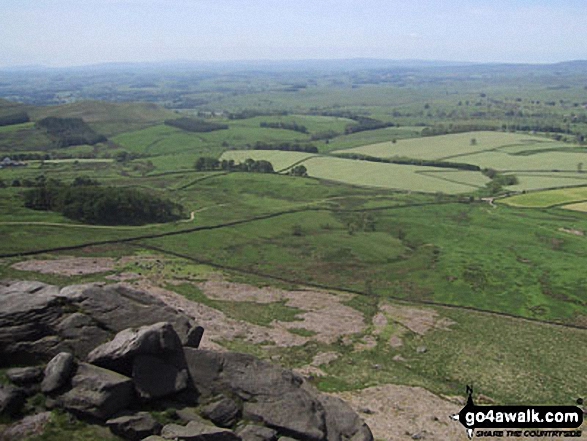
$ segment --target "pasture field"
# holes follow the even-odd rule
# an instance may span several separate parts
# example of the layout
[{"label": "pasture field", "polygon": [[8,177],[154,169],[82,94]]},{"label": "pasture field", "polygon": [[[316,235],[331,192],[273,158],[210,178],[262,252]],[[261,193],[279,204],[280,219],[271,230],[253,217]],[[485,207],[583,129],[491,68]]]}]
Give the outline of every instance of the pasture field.
[{"label": "pasture field", "polygon": [[587,213],[587,202],[579,202],[581,203],[576,203],[562,206],[561,208],[563,208],[568,210],[579,211],[577,212]]},{"label": "pasture field", "polygon": [[504,172],[514,172],[534,171],[551,172],[555,173],[558,171],[568,172],[577,171],[578,163],[587,163],[587,153],[580,151],[576,153],[554,151],[548,151],[527,156],[513,155],[498,151],[490,151],[450,158],[452,160],[477,165],[483,168],[492,168]]},{"label": "pasture field", "polygon": [[500,200],[499,202],[515,207],[538,208],[546,208],[554,206],[568,204],[572,202],[587,201],[587,187],[577,187],[535,192],[525,194],[517,195]]},{"label": "pasture field", "polygon": [[237,150],[235,151],[228,151],[222,154],[220,160],[233,160],[237,163],[243,162],[248,158],[256,160],[268,160],[273,166],[275,171],[285,170],[295,164],[303,162],[307,159],[318,156],[314,154],[302,152],[291,152],[271,150],[251,150],[241,151]]},{"label": "pasture field", "polygon": [[498,132],[468,132],[455,134],[409,139],[398,140],[394,145],[391,141],[333,152],[334,153],[355,153],[384,158],[391,158],[395,156],[419,159],[452,160],[456,162],[464,162],[477,164],[466,159],[454,159],[463,156],[467,157],[475,153],[496,150],[504,148],[519,147],[529,150],[534,146],[548,145],[550,148],[553,144],[551,139],[522,134]]},{"label": "pasture field", "polygon": [[[351,185],[368,186],[398,190],[435,193],[440,192],[451,194],[467,193],[475,190],[479,187],[475,184],[456,182],[434,177],[431,172],[447,170],[440,168],[370,162],[331,157],[311,157],[302,163],[307,169],[308,175],[316,178],[339,182]],[[478,174],[481,182],[483,176],[478,172],[466,172],[471,175]]]}]

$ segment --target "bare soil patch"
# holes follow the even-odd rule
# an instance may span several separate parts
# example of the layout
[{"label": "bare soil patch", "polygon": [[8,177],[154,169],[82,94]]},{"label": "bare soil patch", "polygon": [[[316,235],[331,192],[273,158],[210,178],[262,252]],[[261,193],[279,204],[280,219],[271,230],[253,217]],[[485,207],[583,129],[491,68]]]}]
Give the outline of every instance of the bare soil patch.
[{"label": "bare soil patch", "polygon": [[363,315],[358,311],[341,303],[352,298],[352,295],[344,294],[336,295],[321,291],[305,290],[288,291],[269,287],[258,288],[254,286],[211,279],[198,285],[205,295],[213,299],[229,301],[267,303],[285,301],[286,306],[306,311],[297,316],[298,320],[291,322],[285,322],[275,321],[272,326],[288,329],[305,329],[316,333],[311,339],[325,343],[333,343],[340,337],[362,332],[366,328]]},{"label": "bare soil patch", "polygon": [[[421,439],[427,441],[468,441],[465,430],[461,424],[450,419],[450,415],[457,413],[463,408],[464,398],[460,397],[453,401],[442,398],[420,387],[415,387],[387,384],[356,391],[334,394],[346,401],[365,421],[371,429],[375,439],[387,441],[409,441],[415,439]],[[560,438],[547,437],[535,438],[526,438],[508,437],[507,440],[548,440],[553,441]],[[499,440],[504,438],[484,437],[483,439]]]},{"label": "bare soil patch", "polygon": [[584,236],[585,234],[584,232],[579,230],[574,229],[562,228],[562,227],[557,230],[559,231],[570,234],[578,236]]},{"label": "bare soil patch", "polygon": [[66,276],[70,276],[92,274],[111,271],[115,270],[115,260],[112,258],[95,258],[69,257],[65,258],[52,260],[28,260],[14,264],[11,268],[24,271],[32,271],[47,274],[52,274]]},{"label": "bare soil patch", "polygon": [[299,346],[307,342],[308,338],[292,334],[279,324],[269,327],[261,326],[242,321],[229,318],[223,312],[208,306],[191,301],[179,294],[150,284],[146,282],[140,282],[132,285],[148,292],[152,295],[174,308],[194,319],[197,324],[204,327],[205,331],[201,347],[207,349],[222,350],[221,342],[241,339],[252,344],[268,344],[280,347]]},{"label": "bare soil patch", "polygon": [[416,334],[425,335],[430,329],[449,329],[455,322],[446,318],[440,317],[436,311],[431,309],[417,308],[387,304],[382,306],[380,309],[392,319]]}]

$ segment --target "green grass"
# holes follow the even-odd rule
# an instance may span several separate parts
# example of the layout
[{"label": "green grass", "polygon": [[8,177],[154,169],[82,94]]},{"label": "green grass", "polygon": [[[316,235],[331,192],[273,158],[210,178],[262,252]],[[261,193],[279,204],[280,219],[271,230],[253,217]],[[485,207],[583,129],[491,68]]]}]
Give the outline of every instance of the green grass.
[{"label": "green grass", "polygon": [[291,152],[271,150],[252,150],[238,151],[226,151],[221,157],[222,160],[234,160],[236,164],[243,162],[248,158],[256,160],[266,160],[271,162],[275,171],[284,170],[297,163],[316,156],[317,155],[301,152]]},{"label": "green grass", "polygon": [[112,434],[109,429],[101,426],[89,424],[81,421],[70,415],[60,411],[52,411],[51,420],[45,429],[42,434],[27,438],[27,441],[60,441],[66,439],[70,441],[85,441],[89,440],[112,441],[118,441],[122,439]]},{"label": "green grass", "polygon": [[383,210],[372,213],[375,232],[362,229],[367,219],[365,214],[313,211],[284,215],[228,228],[148,240],[144,242],[162,250],[178,251],[183,255],[214,264],[249,272],[270,275],[295,283],[310,283],[414,301],[430,301],[506,313],[524,317],[578,323],[584,320],[587,299],[582,268],[586,255],[582,238],[561,232],[560,227],[587,230],[587,220],[578,215],[562,217],[557,213],[532,213],[503,207],[493,209],[484,204],[448,204],[444,205]]},{"label": "green grass", "polygon": [[[522,146],[526,149],[531,149],[534,145],[541,146],[544,142],[551,146],[553,142],[545,138],[521,134],[498,132],[469,132],[447,135],[399,140],[394,145],[391,141],[344,150],[345,153],[358,153],[371,156],[386,158],[396,156],[423,159],[447,159],[484,151],[494,150],[508,146]],[[466,159],[453,160],[459,162],[470,162]],[[471,139],[476,139],[476,144],[472,144]]]},{"label": "green grass", "polygon": [[568,204],[572,202],[578,202],[587,200],[587,187],[577,187],[575,188],[569,188],[536,192],[535,192],[513,196],[499,201],[500,202],[515,207],[538,208],[545,208],[559,205]]},{"label": "green grass", "polygon": [[370,186],[398,190],[437,193],[441,192],[449,194],[467,193],[475,190],[477,186],[437,179],[421,172],[445,171],[441,168],[369,162],[330,157],[315,157],[304,161],[303,165],[308,169],[308,176],[360,186]]},{"label": "green grass", "polygon": [[[389,383],[424,387],[436,393],[461,396],[465,385],[474,385],[476,392],[485,394],[501,404],[573,404],[587,385],[585,378],[581,373],[586,359],[579,349],[587,343],[587,331],[559,327],[482,313],[437,309],[441,316],[454,322],[448,330],[430,330],[423,337],[410,332],[402,336],[403,346],[394,350],[388,343],[388,335],[395,332],[395,324],[389,324],[380,337],[376,349],[353,353],[351,348],[340,348],[343,356],[323,368],[330,376],[319,381],[319,388],[328,391],[352,390]],[[401,355],[406,361],[392,361],[394,355]],[[424,353],[417,353],[416,348],[422,346],[428,350]]]},{"label": "green grass", "polygon": [[565,208],[564,209],[576,211],[584,213],[587,212],[587,202],[582,202],[578,203],[572,204],[562,206],[561,208]]}]

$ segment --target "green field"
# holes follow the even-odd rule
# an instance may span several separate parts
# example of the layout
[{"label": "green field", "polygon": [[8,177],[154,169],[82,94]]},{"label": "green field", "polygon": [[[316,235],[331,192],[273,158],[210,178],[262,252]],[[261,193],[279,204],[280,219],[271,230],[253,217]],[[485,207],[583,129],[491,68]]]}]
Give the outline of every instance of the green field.
[{"label": "green field", "polygon": [[580,212],[584,213],[587,212],[587,202],[581,202],[579,203],[571,204],[560,207],[562,208]]},{"label": "green field", "polygon": [[226,151],[221,157],[222,160],[233,160],[237,163],[243,162],[248,158],[256,160],[265,160],[270,161],[276,171],[287,169],[293,165],[304,161],[317,155],[301,152],[290,152],[271,150],[253,150],[241,151],[238,150],[234,151]]},{"label": "green field", "polygon": [[516,207],[541,208],[545,208],[554,206],[567,204],[573,202],[583,201],[587,200],[587,187],[578,187],[576,188],[569,188],[536,192],[513,196],[502,200],[499,202]]},{"label": "green field", "polygon": [[477,164],[466,159],[454,159],[463,155],[467,158],[474,153],[519,147],[529,150],[535,146],[541,148],[554,146],[552,140],[544,138],[522,134],[495,132],[468,132],[463,133],[411,139],[399,140],[395,143],[387,142],[338,151],[333,153],[357,153],[375,157],[390,158],[395,156],[422,159],[442,159]]},{"label": "green field", "polygon": [[[67,91],[67,84],[54,85],[24,76],[12,85],[14,94],[45,105],[16,105],[0,99],[0,115],[27,110],[33,122],[0,128],[0,158],[21,153],[50,154],[50,161],[30,160],[28,167],[0,169],[0,279],[35,279],[62,285],[98,281],[113,284],[111,277],[130,272],[141,283],[171,290],[229,317],[228,328],[242,323],[307,338],[307,343],[287,348],[267,341],[253,344],[246,330],[238,337],[214,340],[226,349],[244,351],[295,369],[311,364],[314,356],[333,351],[340,356],[312,380],[323,391],[355,390],[388,383],[421,386],[437,394],[462,395],[466,383],[500,403],[572,404],[587,388],[585,375],[587,335],[587,291],[585,235],[587,231],[587,108],[587,75],[577,71],[555,74],[515,72],[505,75],[496,67],[428,72],[415,69],[258,73],[176,72],[171,76],[107,75],[86,86]],[[68,184],[83,175],[107,185],[134,188],[183,205],[185,217],[177,222],[134,227],[89,225],[74,222],[58,213],[25,208],[23,194],[38,183],[40,174]],[[265,287],[297,291],[314,290],[344,297],[343,304],[363,316],[364,330],[326,342],[308,327],[288,331],[287,325],[300,320],[303,308],[281,300],[267,303],[206,297],[202,282],[243,283],[237,290]],[[66,256],[107,256],[117,262],[112,270],[99,274],[67,276],[15,269],[12,265],[23,260],[60,258]],[[46,116],[79,117],[108,138],[107,143],[61,148],[33,123]],[[480,171],[374,162],[337,157],[332,152],[465,163],[516,176],[518,183],[503,189]],[[242,163],[247,158],[270,161],[277,173],[195,171],[194,162],[203,155]],[[430,310],[451,324],[419,335],[384,308],[411,307],[414,319],[424,321]],[[198,134],[165,125],[163,121],[184,116],[229,125],[227,129]],[[254,149],[256,142],[276,145],[283,143],[317,146],[319,153]],[[304,125],[309,133],[259,126],[264,122]],[[103,95],[120,103],[83,100],[59,106],[55,102]],[[306,167],[309,177],[288,176],[287,170],[297,163]],[[389,338],[401,335],[403,346],[392,347]],[[388,322],[378,330],[374,317],[386,316]],[[135,155],[129,161],[117,155],[123,150]],[[42,87],[61,90],[52,97]],[[306,315],[322,325],[314,310]],[[370,338],[374,345],[358,350]],[[238,120],[240,113],[257,116]],[[39,93],[29,98],[27,88]]]}]

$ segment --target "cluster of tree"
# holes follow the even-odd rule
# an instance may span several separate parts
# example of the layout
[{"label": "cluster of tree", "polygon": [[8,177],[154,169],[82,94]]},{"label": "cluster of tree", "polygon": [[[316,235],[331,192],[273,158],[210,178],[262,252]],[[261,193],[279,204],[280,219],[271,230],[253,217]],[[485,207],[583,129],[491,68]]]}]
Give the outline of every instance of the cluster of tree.
[{"label": "cluster of tree", "polygon": [[246,109],[239,112],[231,113],[227,116],[231,120],[236,120],[247,119],[262,116],[270,116],[275,115],[280,116],[284,116],[289,115],[287,111],[276,112],[272,112],[262,111],[254,109]]},{"label": "cluster of tree", "polygon": [[384,122],[368,117],[361,116],[353,119],[359,124],[350,124],[345,127],[345,134],[350,134],[365,131],[375,130],[395,126],[395,124],[391,122]]},{"label": "cluster of tree", "polygon": [[17,113],[0,116],[0,126],[4,126],[25,123],[30,121],[29,115],[25,112],[19,112]]},{"label": "cluster of tree", "polygon": [[150,223],[160,223],[178,220],[184,215],[183,207],[178,204],[135,189],[115,187],[106,187],[98,186],[96,182],[88,178],[77,178],[70,186],[55,180],[45,180],[39,185],[24,193],[25,207],[37,210],[48,210],[62,213],[66,217],[84,223],[106,225],[140,225]]},{"label": "cluster of tree", "polygon": [[283,142],[279,144],[270,144],[259,141],[254,144],[252,148],[256,150],[270,150],[289,151],[293,151],[311,153],[318,153],[318,148],[311,144],[301,144],[297,143]]},{"label": "cluster of tree", "polygon": [[261,128],[270,128],[290,130],[306,134],[308,133],[308,128],[302,125],[299,125],[295,122],[288,123],[286,122],[261,122],[260,125]]},{"label": "cluster of tree", "polygon": [[335,155],[339,157],[356,160],[360,160],[372,162],[389,163],[407,165],[427,166],[445,168],[449,168],[462,170],[477,171],[481,170],[479,166],[465,163],[461,163],[435,160],[418,159],[401,157],[383,158],[354,153],[340,153]]},{"label": "cluster of tree", "polygon": [[519,182],[515,175],[504,175],[500,173],[494,169],[490,168],[486,168],[482,170],[483,174],[491,179],[491,181],[485,185],[491,195],[497,194],[502,191],[504,186],[509,186],[518,184]]},{"label": "cluster of tree", "polygon": [[274,169],[270,161],[262,160],[257,161],[250,158],[247,159],[243,162],[239,163],[235,163],[234,160],[221,160],[211,157],[199,157],[194,164],[194,168],[198,171],[215,171],[244,172],[267,173],[274,173]]},{"label": "cluster of tree", "polygon": [[308,176],[307,172],[307,168],[303,165],[298,165],[293,167],[289,170],[288,174],[292,176],[304,177]]},{"label": "cluster of tree", "polygon": [[106,142],[107,138],[103,135],[97,133],[91,128],[80,118],[66,118],[48,117],[36,122],[37,126],[46,130],[48,135],[53,139],[57,147],[64,147],[83,144],[94,145],[101,142]]},{"label": "cluster of tree", "polygon": [[203,132],[209,132],[228,129],[230,127],[226,124],[223,124],[206,121],[200,119],[185,117],[182,118],[166,120],[165,119],[164,123],[169,126],[175,127],[185,131],[202,133]]},{"label": "cluster of tree", "polygon": [[126,163],[133,160],[145,156],[134,152],[130,152],[123,150],[118,152],[114,155],[114,160],[117,162],[122,163]]}]

